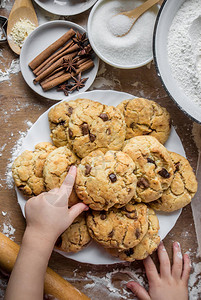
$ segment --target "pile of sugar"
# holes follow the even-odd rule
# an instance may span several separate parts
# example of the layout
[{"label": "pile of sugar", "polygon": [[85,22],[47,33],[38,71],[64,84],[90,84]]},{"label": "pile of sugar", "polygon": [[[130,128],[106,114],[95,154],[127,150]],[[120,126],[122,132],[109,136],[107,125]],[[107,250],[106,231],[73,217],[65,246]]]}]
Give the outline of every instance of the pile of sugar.
[{"label": "pile of sugar", "polygon": [[194,44],[192,37],[191,27],[193,22],[197,19],[200,15],[201,0],[186,0],[180,8],[177,13],[173,21],[169,31],[168,38],[168,56],[173,76],[177,82],[179,87],[184,92],[186,96],[200,106],[201,106],[201,84],[200,79],[201,73],[200,65],[197,60],[198,58],[196,48],[197,50],[197,44]]},{"label": "pile of sugar", "polygon": [[[114,0],[108,1],[104,0],[95,12],[92,19],[91,26],[91,30],[93,41],[97,49],[105,58],[114,63],[125,66],[128,65],[139,65],[151,59],[152,55],[152,42],[153,30],[156,17],[156,9],[152,8],[141,16],[136,22],[127,35],[121,37],[115,36],[120,32],[125,31],[130,23],[125,21],[126,16],[122,23],[122,29],[118,25],[115,31],[114,26],[121,17],[113,17],[121,12],[133,9],[144,2],[140,0],[133,1],[127,0]],[[114,18],[114,22],[113,24],[112,18]]]},{"label": "pile of sugar", "polygon": [[121,15],[116,15],[109,20],[108,24],[108,28],[112,33],[113,35],[118,36],[122,36],[126,34],[130,29],[132,25],[132,19],[124,15],[119,14]]}]

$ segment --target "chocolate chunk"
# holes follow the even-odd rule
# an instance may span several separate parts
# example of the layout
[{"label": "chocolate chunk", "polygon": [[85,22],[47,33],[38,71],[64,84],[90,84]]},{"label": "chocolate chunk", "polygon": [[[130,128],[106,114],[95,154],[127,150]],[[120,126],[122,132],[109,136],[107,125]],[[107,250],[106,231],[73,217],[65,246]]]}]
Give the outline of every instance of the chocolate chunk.
[{"label": "chocolate chunk", "polygon": [[113,173],[112,172],[109,176],[110,179],[112,183],[116,182],[117,180],[117,178],[115,174]]},{"label": "chocolate chunk", "polygon": [[148,188],[150,186],[149,182],[146,178],[142,177],[141,179],[140,177],[137,183],[137,186],[143,188]]},{"label": "chocolate chunk", "polygon": [[71,129],[69,127],[68,131],[69,137],[71,140],[73,137],[73,133]]},{"label": "chocolate chunk", "polygon": [[55,246],[59,247],[60,248],[62,244],[62,240],[61,235],[60,235],[57,240],[55,244]]},{"label": "chocolate chunk", "polygon": [[98,116],[105,122],[106,120],[107,122],[109,118],[107,114],[106,113],[102,113]]},{"label": "chocolate chunk", "polygon": [[126,214],[127,218],[132,219],[137,219],[137,215],[136,212],[130,212]]},{"label": "chocolate chunk", "polygon": [[134,252],[133,248],[131,248],[129,249],[124,251],[124,253],[127,254],[125,255],[129,257],[134,254]]},{"label": "chocolate chunk", "polygon": [[101,220],[105,220],[106,218],[106,214],[105,213],[101,213],[100,216]]},{"label": "chocolate chunk", "polygon": [[134,129],[135,125],[135,123],[133,121],[130,125],[130,128]]},{"label": "chocolate chunk", "polygon": [[96,138],[96,135],[90,133],[89,136],[90,142],[94,142]]},{"label": "chocolate chunk", "polygon": [[170,178],[170,173],[164,168],[162,168],[158,173],[161,177],[166,178]]},{"label": "chocolate chunk", "polygon": [[88,124],[87,123],[83,123],[80,127],[81,127],[82,135],[87,135],[89,132]]},{"label": "chocolate chunk", "polygon": [[112,230],[108,235],[109,238],[112,238],[114,234],[114,230]]},{"label": "chocolate chunk", "polygon": [[70,105],[68,108],[69,115],[70,114],[71,115],[73,111],[73,109]]},{"label": "chocolate chunk", "polygon": [[106,131],[106,134],[109,135],[111,134],[111,131],[109,127]]},{"label": "chocolate chunk", "polygon": [[137,228],[135,234],[136,238],[138,239],[140,236],[140,232],[139,228]]},{"label": "chocolate chunk", "polygon": [[155,165],[156,165],[155,161],[150,158],[147,158],[147,162],[150,163],[154,164]]},{"label": "chocolate chunk", "polygon": [[86,164],[85,167],[85,176],[89,175],[91,171],[92,167],[88,164]]},{"label": "chocolate chunk", "polygon": [[63,120],[59,122],[58,125],[64,126],[63,125],[65,124],[65,121]]},{"label": "chocolate chunk", "polygon": [[174,173],[178,172],[180,168],[180,162],[177,162],[175,165],[175,169]]}]

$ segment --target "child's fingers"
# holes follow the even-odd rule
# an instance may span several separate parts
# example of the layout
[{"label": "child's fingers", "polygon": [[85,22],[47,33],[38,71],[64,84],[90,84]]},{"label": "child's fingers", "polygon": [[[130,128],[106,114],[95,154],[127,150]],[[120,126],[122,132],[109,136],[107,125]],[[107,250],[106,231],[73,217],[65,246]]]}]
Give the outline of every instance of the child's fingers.
[{"label": "child's fingers", "polygon": [[163,243],[161,242],[158,248],[158,254],[160,265],[160,276],[164,278],[167,278],[171,276],[171,267],[169,257]]},{"label": "child's fingers", "polygon": [[185,253],[183,258],[184,260],[183,271],[182,275],[182,279],[187,286],[189,278],[191,267],[191,262],[189,256],[186,254]]},{"label": "child's fingers", "polygon": [[143,262],[145,269],[147,278],[150,283],[151,283],[156,280],[159,279],[159,275],[155,265],[153,261],[149,255],[147,258],[143,260]]},{"label": "child's fingers", "polygon": [[174,242],[173,245],[173,261],[172,272],[172,276],[176,279],[181,279],[183,265],[183,261],[182,256],[180,245],[178,242]]},{"label": "child's fingers", "polygon": [[84,211],[85,211],[89,209],[89,207],[83,203],[78,203],[74,205],[68,210],[68,219],[70,222],[71,223],[73,222],[76,217]]},{"label": "child's fingers", "polygon": [[145,289],[139,284],[137,282],[131,281],[132,282],[128,282],[126,286],[132,291],[135,296],[140,300],[151,300],[150,296],[149,295]]}]

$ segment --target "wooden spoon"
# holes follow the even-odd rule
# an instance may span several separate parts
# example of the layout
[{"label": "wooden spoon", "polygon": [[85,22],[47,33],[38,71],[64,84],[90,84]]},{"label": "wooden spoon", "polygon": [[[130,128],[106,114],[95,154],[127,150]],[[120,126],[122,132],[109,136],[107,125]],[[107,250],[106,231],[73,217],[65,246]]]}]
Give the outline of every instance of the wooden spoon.
[{"label": "wooden spoon", "polygon": [[[110,20],[111,28],[113,27],[115,31],[115,33],[113,32],[116,36],[121,36],[119,37],[126,35],[132,28],[134,24],[141,15],[149,9],[160,1],[161,0],[148,0],[142,4],[134,9],[130,11],[123,12],[116,15]],[[116,29],[115,28],[115,17],[118,25],[118,28],[121,26],[121,20],[119,17],[117,21],[117,17],[120,16],[122,16],[121,15],[128,17],[126,18],[122,18],[122,25],[123,31],[125,27],[125,31],[120,33],[117,32],[118,29]],[[111,23],[112,21],[113,23],[113,24]]]},{"label": "wooden spoon", "polygon": [[31,0],[15,0],[14,4],[11,11],[8,19],[7,36],[8,43],[10,47],[15,53],[19,55],[21,50],[21,48],[13,41],[11,36],[10,34],[15,23],[19,21],[20,19],[24,19],[28,20],[32,23],[37,27],[38,26],[38,22],[36,14],[32,3]]}]

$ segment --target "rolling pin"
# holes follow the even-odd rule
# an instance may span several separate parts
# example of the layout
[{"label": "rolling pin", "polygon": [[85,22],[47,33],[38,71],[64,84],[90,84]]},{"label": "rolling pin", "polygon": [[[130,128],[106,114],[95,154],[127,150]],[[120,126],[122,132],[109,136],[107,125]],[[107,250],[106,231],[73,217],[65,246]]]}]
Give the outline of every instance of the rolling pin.
[{"label": "rolling pin", "polygon": [[[55,272],[51,269],[48,266],[45,277],[44,289],[45,293],[51,295],[56,298],[60,300],[91,300],[86,295],[82,293],[74,287]],[[7,272],[11,273],[11,272],[13,268],[20,248],[21,247],[4,235],[5,234],[0,233],[0,268]]]}]

